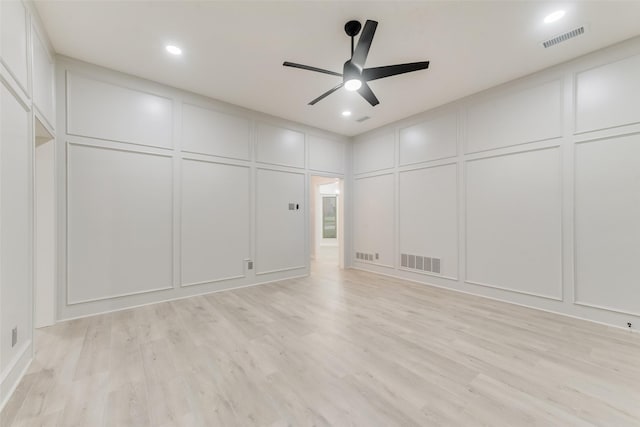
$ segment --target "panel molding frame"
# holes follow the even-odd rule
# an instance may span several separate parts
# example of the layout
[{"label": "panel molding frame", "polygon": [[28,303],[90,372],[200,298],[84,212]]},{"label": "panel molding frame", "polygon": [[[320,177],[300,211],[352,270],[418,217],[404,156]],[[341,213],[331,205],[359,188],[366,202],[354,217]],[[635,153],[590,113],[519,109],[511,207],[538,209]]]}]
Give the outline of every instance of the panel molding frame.
[{"label": "panel molding frame", "polygon": [[572,86],[573,91],[572,104],[572,117],[573,135],[579,136],[596,132],[612,130],[630,127],[628,126],[640,125],[640,120],[634,122],[610,126],[579,131],[577,130],[578,118],[577,110],[578,102],[578,76],[583,73],[587,72],[609,65],[624,61],[640,55],[637,51],[632,53],[625,53],[627,54],[608,61],[600,61],[599,63],[577,70],[572,73]]},{"label": "panel molding frame", "polygon": [[252,165],[250,160],[246,160],[222,157],[205,154],[189,152],[185,151],[181,151],[179,155],[179,159],[183,160],[205,162],[203,163],[208,163],[225,165],[241,167],[245,167],[251,169]]},{"label": "panel molding frame", "polygon": [[[360,135],[352,139],[351,144],[352,155],[351,158],[351,171],[354,178],[374,174],[393,173],[397,167],[398,159],[399,161],[398,144],[398,138],[399,132],[397,129],[389,130],[385,125],[381,128],[375,129]],[[383,138],[389,136],[392,140],[393,159],[390,167],[377,168],[359,172],[356,168],[356,144],[367,144],[372,139]]]},{"label": "panel molding frame", "polygon": [[248,133],[247,146],[247,158],[218,155],[185,149],[184,146],[183,136],[181,132],[179,133],[180,145],[180,152],[184,154],[190,154],[208,156],[223,159],[243,161],[248,162],[252,161],[253,154],[252,143],[253,131],[254,133],[252,119],[221,109],[215,107],[210,105],[208,106],[185,100],[183,100],[179,103],[181,111],[180,125],[182,130],[184,126],[184,105],[210,111],[218,114],[232,117],[238,119],[243,119],[247,121],[247,129]]},{"label": "panel molding frame", "polygon": [[[565,199],[562,159],[562,143],[558,143],[550,146],[531,148],[519,151],[505,153],[495,154],[488,156],[469,159],[464,159],[463,164],[463,172],[464,176],[463,185],[463,196],[465,200],[463,214],[465,231],[463,252],[464,254],[464,273],[463,282],[469,284],[532,296],[560,302],[565,301],[564,282],[564,276],[563,272],[565,263],[564,245],[564,233],[565,225],[563,220],[564,208],[562,201]],[[532,292],[525,291],[481,282],[470,279],[468,275],[468,205],[467,201],[468,187],[468,177],[467,168],[468,163],[483,160],[546,150],[557,150],[559,158],[559,167],[557,171],[560,191],[560,228],[558,238],[560,242],[560,266],[559,297]],[[575,296],[575,279],[574,281],[574,294]]]},{"label": "panel molding frame", "polygon": [[[306,148],[305,159],[306,169],[312,174],[324,173],[325,174],[332,174],[338,176],[346,176],[347,172],[348,157],[347,154],[347,145],[352,142],[347,142],[315,132],[307,132],[305,136],[305,142]],[[311,166],[311,139],[313,138],[322,139],[337,144],[341,144],[343,149],[342,167],[342,171],[333,171],[326,169],[316,169]]]},{"label": "panel molding frame", "polygon": [[[353,264],[362,265],[372,265],[396,270],[396,266],[397,238],[396,230],[398,225],[397,205],[398,189],[399,182],[397,178],[397,174],[395,168],[390,170],[385,170],[384,172],[378,171],[374,171],[359,175],[353,175],[353,180],[354,182],[366,179],[390,175],[394,181],[393,190],[393,231],[394,229],[392,254],[391,259],[393,260],[393,264],[388,264],[377,262],[362,262],[353,257],[353,252],[359,252],[360,250],[356,249],[355,238],[351,240],[353,249],[351,255]],[[362,252],[369,252],[366,250],[362,250]],[[353,234],[355,229],[351,229]],[[354,198],[351,202],[355,202]]]},{"label": "panel molding frame", "polygon": [[211,284],[228,281],[236,280],[240,279],[244,279],[248,276],[245,274],[242,275],[232,276],[216,279],[185,283],[181,281],[179,288],[186,288],[196,286]]},{"label": "panel molding frame", "polygon": [[[395,164],[397,168],[409,168],[421,164],[429,164],[433,162],[446,161],[451,159],[455,159],[461,154],[460,149],[461,142],[465,143],[461,138],[459,130],[461,126],[461,114],[463,114],[458,108],[445,108],[418,120],[411,121],[403,124],[397,128],[397,138],[398,152]],[[445,156],[421,161],[402,163],[400,158],[401,144],[400,138],[402,131],[408,128],[422,124],[431,122],[449,115],[454,115],[456,132],[455,154],[449,156]]]},{"label": "panel molding frame", "polygon": [[[521,294],[542,298],[549,300],[557,301],[562,302],[564,297],[557,297],[533,292],[529,292],[515,289],[507,287],[503,287],[499,286],[471,280],[465,279],[464,282],[465,283],[478,286],[486,287]],[[562,286],[562,280],[561,282],[561,288]]]},{"label": "panel molding frame", "polygon": [[[127,86],[109,79],[105,79],[101,76],[92,76],[87,73],[80,71],[65,69],[64,80],[64,131],[66,135],[87,138],[96,140],[121,143],[139,146],[157,148],[173,152],[176,149],[173,134],[175,131],[175,121],[176,113],[174,100],[166,94],[155,93],[149,90]],[[69,123],[69,101],[71,98],[69,92],[69,79],[70,75],[77,75],[86,79],[113,86],[123,89],[165,99],[171,104],[171,127],[172,129],[170,138],[172,145],[171,147],[151,144],[144,144],[139,142],[115,139],[102,138],[98,136],[86,135],[79,133],[75,133],[70,130]]]},{"label": "panel molding frame", "polygon": [[354,263],[360,265],[372,265],[385,268],[391,269],[395,270],[396,269],[394,265],[387,264],[375,262],[362,262],[359,260],[354,259]]},{"label": "panel molding frame", "polygon": [[[553,75],[533,81],[527,81],[523,82],[518,80],[515,86],[507,83],[508,87],[501,87],[493,93],[482,92],[477,98],[471,94],[471,100],[464,105],[462,113],[464,117],[465,129],[465,136],[462,140],[462,153],[464,156],[496,151],[500,149],[504,149],[523,146],[530,144],[552,141],[563,140],[564,136],[565,119],[564,110],[565,101],[564,82],[563,74],[555,72]],[[468,112],[470,108],[477,106],[490,101],[504,98],[506,96],[515,94],[534,89],[554,82],[558,82],[560,86],[559,91],[559,100],[560,110],[558,135],[551,137],[535,139],[486,149],[470,151],[468,147]],[[536,149],[523,149],[526,151],[532,151]],[[459,117],[458,122],[462,120]]]},{"label": "panel molding frame", "polygon": [[[308,152],[308,137],[306,132],[291,127],[262,120],[255,120],[254,125],[254,140],[253,149],[250,157],[253,158],[256,164],[268,166],[269,165],[295,169],[298,171],[304,171],[308,169],[308,158],[307,160]],[[259,129],[261,124],[302,134],[303,138],[303,166],[294,166],[282,163],[274,162],[267,162],[258,159],[258,147],[260,143],[259,136]]]},{"label": "panel molding frame", "polygon": [[573,135],[573,141],[575,145],[620,137],[629,136],[640,134],[640,122],[634,124],[624,125],[593,131]]},{"label": "panel molding frame", "polygon": [[[574,261],[572,266],[573,270],[573,288],[572,297],[570,301],[574,305],[612,312],[627,315],[640,317],[640,313],[613,307],[608,305],[604,305],[594,304],[582,301],[578,297],[579,292],[578,269],[577,235],[576,219],[577,193],[575,190],[577,186],[576,174],[577,170],[576,164],[577,150],[573,149],[573,166],[572,174],[574,189],[572,196],[573,212],[572,230],[574,238],[572,244],[573,255]],[[574,146],[596,142],[602,142],[611,139],[623,137],[640,135],[640,129],[634,132],[604,136],[599,136],[589,139],[585,139],[574,142]],[[611,277],[611,274],[606,275]],[[614,128],[608,128],[608,130]]]},{"label": "panel molding frame", "polygon": [[[101,301],[116,299],[131,296],[173,290],[174,263],[171,261],[171,273],[170,286],[162,287],[141,291],[137,291],[75,301],[71,301],[70,296],[69,265],[69,243],[68,239],[69,225],[69,171],[70,173],[69,150],[69,146],[80,146],[98,149],[124,152],[154,156],[173,159],[173,154],[166,154],[141,151],[119,147],[110,147],[67,140],[64,145],[65,165],[64,174],[65,180],[64,185],[65,189],[64,200],[65,213],[64,220],[65,225],[64,252],[64,289],[65,293],[64,297],[64,301],[67,306],[71,306]],[[172,261],[175,257],[174,245],[176,239],[174,226],[175,208],[174,210],[175,199],[174,188],[171,186],[171,197],[172,201],[171,218],[171,251]],[[171,174],[172,181],[175,172],[172,165]]]},{"label": "panel molding frame", "polygon": [[455,277],[446,275],[441,275],[430,272],[418,270],[416,269],[410,269],[405,267],[399,266],[396,270],[404,271],[421,275],[439,278],[453,281],[457,282],[459,281],[459,277]]},{"label": "panel molding frame", "polygon": [[31,24],[32,14],[23,0],[18,0],[14,3],[18,3],[23,9],[25,17],[24,21],[25,31],[25,58],[26,82],[22,83],[6,61],[5,61],[0,54],[0,74],[6,74],[9,78],[7,83],[12,86],[20,92],[18,96],[30,100],[32,99],[32,94],[30,91],[32,84],[32,70],[33,66],[32,55]]},{"label": "panel molding frame", "polygon": [[[185,282],[183,279],[183,271],[181,262],[183,254],[182,251],[182,228],[180,228],[180,238],[178,242],[180,258],[179,279],[178,287],[181,288],[202,285],[247,278],[247,270],[243,268],[243,274],[221,278],[194,282]],[[181,155],[178,159],[182,161],[192,161],[232,167],[243,168],[247,170],[248,174],[247,180],[248,184],[247,192],[248,198],[248,204],[251,208],[252,200],[251,183],[252,167],[247,164],[226,163],[221,161],[215,161],[212,159],[192,158],[188,156]],[[183,177],[184,169],[181,165],[180,170],[180,184],[179,188],[180,198],[178,208],[180,212],[180,218],[182,218],[183,202],[183,186],[184,182]],[[247,228],[249,231],[247,245],[251,253],[251,238],[252,220],[251,215],[248,215],[248,221]],[[242,160],[234,159],[238,162],[242,162]],[[242,262],[246,263],[246,259]]]},{"label": "panel molding frame", "polygon": [[52,55],[50,46],[46,35],[43,35],[44,31],[32,18],[30,27],[31,31],[31,70],[32,80],[33,80],[35,65],[35,49],[34,38],[37,38],[41,44],[53,71],[50,82],[51,96],[53,105],[51,105],[53,117],[47,117],[42,110],[37,104],[35,98],[35,85],[32,81],[32,92],[33,109],[39,113],[38,119],[43,123],[51,135],[55,136],[56,108],[56,91],[55,70],[56,66],[55,57]]},{"label": "panel molding frame", "polygon": [[574,305],[591,308],[611,312],[639,317],[640,317],[640,312],[636,312],[623,310],[618,308],[614,308],[610,306],[593,304],[588,303],[579,301],[574,297],[572,302]]},{"label": "panel molding frame", "polygon": [[[432,164],[421,166],[415,166],[408,168],[398,169],[398,212],[397,216],[398,234],[397,238],[398,242],[396,258],[397,265],[397,269],[414,273],[456,281],[460,281],[460,269],[461,265],[460,254],[461,249],[459,244],[461,235],[460,224],[459,220],[461,213],[460,198],[461,194],[460,187],[460,166],[456,156],[456,160],[445,161],[445,159],[438,159],[445,163]],[[400,176],[404,173],[422,170],[426,170],[446,166],[456,166],[456,242],[455,240],[457,259],[456,268],[456,272],[455,276],[435,274],[431,272],[415,270],[402,267],[398,257],[402,251],[399,231],[401,226],[401,216],[399,215],[400,181]],[[465,272],[466,270],[466,252],[465,254]],[[465,222],[466,220],[466,209],[465,211]],[[464,190],[466,195],[466,185]]]},{"label": "panel molding frame", "polygon": [[303,266],[296,266],[270,270],[261,272],[256,271],[255,275],[257,276],[261,276],[271,274],[282,272],[292,271],[293,270],[306,269],[306,265],[301,265]]},{"label": "panel molding frame", "polygon": [[[293,174],[302,176],[304,180],[303,196],[305,205],[308,205],[307,196],[308,190],[308,186],[307,172],[303,170],[289,170],[257,165],[255,169],[253,186],[254,190],[253,199],[255,218],[256,216],[255,225],[253,229],[253,241],[254,255],[257,255],[258,241],[258,226],[257,222],[258,210],[258,173],[260,170]],[[306,270],[309,260],[305,254],[306,263],[302,267],[301,265],[259,272],[257,266],[258,261],[256,256],[253,257],[254,263],[254,271],[255,276],[259,276],[276,273],[302,269]],[[309,249],[308,227],[309,228],[307,219],[305,216],[304,224],[305,234],[304,241],[305,253],[307,253]]]},{"label": "panel molding frame", "polygon": [[28,112],[32,111],[32,105],[31,98],[18,87],[16,82],[10,74],[8,74],[8,71],[3,64],[0,64],[0,84],[3,84],[9,93],[11,93],[17,101],[27,113]]}]

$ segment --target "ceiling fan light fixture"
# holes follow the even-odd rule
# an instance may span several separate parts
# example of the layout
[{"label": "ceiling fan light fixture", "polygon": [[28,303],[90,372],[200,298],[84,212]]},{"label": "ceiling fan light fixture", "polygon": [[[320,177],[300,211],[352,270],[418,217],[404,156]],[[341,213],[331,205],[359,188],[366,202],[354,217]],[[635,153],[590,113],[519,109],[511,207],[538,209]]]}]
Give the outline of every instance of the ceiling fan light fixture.
[{"label": "ceiling fan light fixture", "polygon": [[346,90],[351,91],[355,91],[359,89],[362,85],[362,84],[361,80],[357,79],[350,79],[345,82],[344,86]]}]

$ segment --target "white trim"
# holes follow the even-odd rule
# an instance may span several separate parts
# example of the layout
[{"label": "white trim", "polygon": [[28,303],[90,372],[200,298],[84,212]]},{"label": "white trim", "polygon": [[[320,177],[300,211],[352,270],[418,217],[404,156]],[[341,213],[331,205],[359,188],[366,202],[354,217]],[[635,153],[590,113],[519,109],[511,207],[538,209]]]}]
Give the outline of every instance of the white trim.
[{"label": "white trim", "polygon": [[[0,377],[0,391],[4,391],[6,386],[5,382],[12,377],[16,378],[10,386],[8,391],[4,397],[4,401],[0,402],[0,411],[1,411],[19,384],[22,378],[28,369],[33,359],[33,340],[31,339],[24,343],[21,349],[17,352],[9,363]],[[26,365],[16,373],[16,369],[22,364]]]},{"label": "white trim", "polygon": [[276,279],[253,283],[233,286],[186,295],[153,301],[143,303],[124,307],[101,311],[84,315],[68,317],[59,319],[58,323],[61,323],[83,318],[92,317],[104,314],[118,312],[137,308],[147,306],[191,298],[199,296],[240,289],[288,281],[308,277],[308,274],[303,274],[280,279]]},{"label": "white trim", "polygon": [[[629,330],[628,328],[611,323],[595,320],[587,317],[583,317],[576,315],[564,312],[547,309],[536,306],[501,298],[484,295],[464,290],[436,284],[432,283],[423,282],[412,279],[394,275],[364,269],[355,267],[351,267],[352,269],[365,272],[369,274],[374,274],[383,276],[398,280],[404,280],[416,284],[464,294],[480,298],[483,298],[507,304],[510,304],[535,310],[565,317],[586,321],[608,327],[624,330]],[[636,333],[640,333],[640,329],[631,329],[630,332]]]},{"label": "white trim", "polygon": [[[233,280],[242,279],[248,277],[245,275],[236,275],[238,276],[233,276],[216,279],[212,279],[203,281],[186,283],[182,283],[181,282],[180,287],[188,287],[202,285],[211,284],[225,281],[229,281]],[[242,262],[247,263],[246,259]]]},{"label": "white trim", "polygon": [[[562,296],[558,297],[550,296],[533,292],[531,292],[505,287],[475,281],[466,279],[464,282],[465,283],[473,285],[486,287],[503,290],[505,291],[528,295],[536,297],[544,298],[557,301],[563,301]],[[561,289],[562,287],[562,280],[561,282]]]},{"label": "white trim", "polygon": [[[255,275],[258,276],[276,273],[289,271],[302,269],[306,269],[307,267],[306,265],[303,265],[299,266],[287,267],[285,268],[277,269],[261,272],[256,271]],[[254,268],[256,264],[254,262]]]}]

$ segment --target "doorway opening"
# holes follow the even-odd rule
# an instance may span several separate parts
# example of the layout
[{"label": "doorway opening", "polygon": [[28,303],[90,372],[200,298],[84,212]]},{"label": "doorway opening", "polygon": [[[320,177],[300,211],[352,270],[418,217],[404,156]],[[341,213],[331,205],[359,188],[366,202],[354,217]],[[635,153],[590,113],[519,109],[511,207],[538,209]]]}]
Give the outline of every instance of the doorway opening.
[{"label": "doorway opening", "polygon": [[53,325],[56,317],[55,310],[56,297],[55,278],[55,178],[54,173],[55,143],[52,135],[37,117],[35,117],[35,126],[34,211],[35,259],[34,292],[34,326],[38,328]]},{"label": "doorway opening", "polygon": [[310,232],[310,252],[312,263],[312,272],[326,268],[344,268],[343,233],[343,179],[339,177],[321,176],[311,176],[310,205],[311,209]]}]

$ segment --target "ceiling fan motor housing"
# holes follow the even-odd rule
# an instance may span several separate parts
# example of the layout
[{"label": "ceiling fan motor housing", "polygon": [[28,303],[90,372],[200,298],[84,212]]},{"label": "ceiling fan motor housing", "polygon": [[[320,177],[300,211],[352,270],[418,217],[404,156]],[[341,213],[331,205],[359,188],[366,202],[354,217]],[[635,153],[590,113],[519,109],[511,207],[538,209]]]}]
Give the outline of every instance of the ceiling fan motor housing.
[{"label": "ceiling fan motor housing", "polygon": [[349,60],[344,63],[343,70],[343,81],[345,82],[352,79],[356,79],[360,80],[362,78],[361,74],[363,69]]}]

